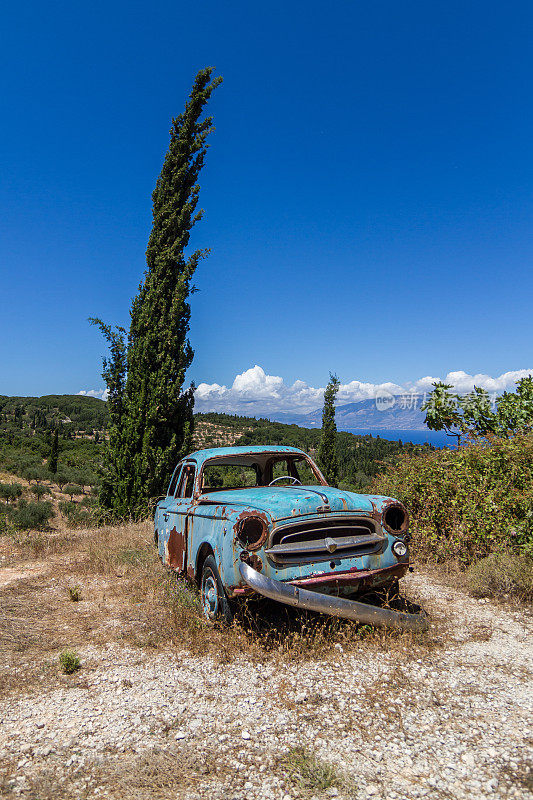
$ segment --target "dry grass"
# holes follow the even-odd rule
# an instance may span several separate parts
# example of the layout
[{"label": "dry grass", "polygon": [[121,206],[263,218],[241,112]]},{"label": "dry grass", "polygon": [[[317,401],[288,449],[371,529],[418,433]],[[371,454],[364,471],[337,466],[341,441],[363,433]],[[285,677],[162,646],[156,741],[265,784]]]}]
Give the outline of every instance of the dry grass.
[{"label": "dry grass", "polygon": [[353,787],[349,786],[345,776],[338,773],[334,766],[317,757],[311,750],[301,745],[290,749],[288,753],[279,759],[277,766],[280,771],[298,792],[299,797],[307,796],[311,794],[322,793],[330,788],[345,789],[352,788],[351,796],[354,796]]},{"label": "dry grass", "polygon": [[76,541],[74,537],[64,532],[55,533],[36,531],[14,531],[3,536],[3,542],[9,550],[9,558],[8,563],[22,563],[38,558],[49,557],[69,550],[75,547]]},{"label": "dry grass", "polygon": [[[222,664],[244,655],[256,661],[322,659],[335,658],[352,650],[394,650],[413,657],[437,645],[431,633],[406,633],[380,630],[309,612],[303,612],[268,601],[248,601],[240,609],[232,627],[212,626],[201,616],[197,589],[163,569],[153,543],[151,523],[132,523],[119,526],[57,534],[32,533],[21,535],[12,541],[12,556],[23,577],[1,589],[0,620],[0,646],[3,656],[0,666],[0,691],[19,692],[42,687],[43,669],[48,677],[53,673],[59,649],[117,641],[141,648],[175,647],[198,655],[209,655]],[[39,569],[32,573],[36,558],[40,559]],[[71,603],[72,592],[81,599]]]},{"label": "dry grass", "polygon": [[[122,800],[126,797],[132,800],[165,800],[179,795],[188,788],[198,788],[201,784],[208,785],[210,781],[218,782],[230,772],[221,753],[200,752],[195,748],[170,746],[164,750],[159,748],[136,756],[111,751],[104,761],[95,762],[85,767],[61,771],[45,766],[30,776],[24,796],[28,800],[57,800],[70,797],[86,800],[95,796],[95,789],[100,788],[110,800]],[[13,772],[14,764],[5,766],[0,775],[0,796],[10,796],[9,774]]]},{"label": "dry grass", "polygon": [[469,567],[463,577],[463,585],[476,597],[496,597],[506,599],[512,596],[521,602],[527,602],[533,600],[533,559],[525,556],[502,552],[504,553],[495,553],[480,560]]}]

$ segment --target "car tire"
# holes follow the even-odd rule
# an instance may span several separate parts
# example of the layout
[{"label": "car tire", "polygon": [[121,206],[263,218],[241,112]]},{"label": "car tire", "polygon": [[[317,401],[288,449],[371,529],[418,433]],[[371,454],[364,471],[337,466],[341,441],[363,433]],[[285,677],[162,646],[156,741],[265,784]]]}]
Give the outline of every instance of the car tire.
[{"label": "car tire", "polygon": [[233,614],[231,606],[226,594],[213,555],[208,555],[203,564],[200,587],[202,611],[204,616],[208,621],[213,623],[218,621],[230,625],[233,619]]}]

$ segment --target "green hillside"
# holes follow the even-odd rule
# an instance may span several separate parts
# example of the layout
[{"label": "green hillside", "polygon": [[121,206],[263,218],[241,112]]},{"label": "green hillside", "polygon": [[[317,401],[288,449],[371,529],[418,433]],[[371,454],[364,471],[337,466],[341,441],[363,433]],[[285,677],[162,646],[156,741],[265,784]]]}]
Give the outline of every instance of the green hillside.
[{"label": "green hillside", "polygon": [[22,421],[25,426],[44,428],[55,422],[61,423],[62,429],[66,431],[104,429],[107,422],[107,406],[105,402],[95,398],[78,395],[51,395],[39,397],[12,397],[0,395],[0,419],[3,425],[16,422],[19,428]]},{"label": "green hillside", "polygon": [[14,397],[0,396],[0,470],[31,480],[40,480],[50,476],[45,465],[50,453],[55,429],[59,431],[59,455],[58,474],[68,482],[90,486],[98,484],[98,465],[107,422],[107,408],[105,403],[98,399],[75,395],[51,395],[42,397]]},{"label": "green hillside", "polygon": [[[107,422],[107,404],[99,399],[76,395],[50,395],[41,397],[14,397],[0,396],[0,470],[32,480],[46,477],[48,460],[55,430],[59,431],[59,450],[58,473],[68,481],[87,486],[98,484],[98,470]],[[228,414],[209,413],[196,415],[195,448],[236,444],[292,445],[316,455],[320,438],[320,430]],[[340,432],[338,436],[338,453],[342,483],[360,490],[397,454],[406,450],[413,450],[413,446],[371,436],[361,436]]]}]

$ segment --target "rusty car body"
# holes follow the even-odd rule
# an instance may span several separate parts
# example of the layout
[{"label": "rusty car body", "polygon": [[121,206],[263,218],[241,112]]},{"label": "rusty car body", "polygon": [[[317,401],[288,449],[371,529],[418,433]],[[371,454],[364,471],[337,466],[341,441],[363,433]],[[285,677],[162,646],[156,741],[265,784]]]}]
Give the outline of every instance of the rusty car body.
[{"label": "rusty car body", "polygon": [[158,502],[155,513],[154,536],[162,562],[177,573],[196,581],[200,588],[203,612],[208,619],[231,618],[233,601],[255,593],[269,597],[279,602],[373,624],[415,629],[426,626],[422,617],[355,601],[355,597],[366,590],[390,585],[405,574],[409,567],[409,518],[405,507],[394,498],[359,494],[329,486],[315,462],[300,449],[283,446],[235,446],[196,451],[185,458],[176,467],[165,498]]}]

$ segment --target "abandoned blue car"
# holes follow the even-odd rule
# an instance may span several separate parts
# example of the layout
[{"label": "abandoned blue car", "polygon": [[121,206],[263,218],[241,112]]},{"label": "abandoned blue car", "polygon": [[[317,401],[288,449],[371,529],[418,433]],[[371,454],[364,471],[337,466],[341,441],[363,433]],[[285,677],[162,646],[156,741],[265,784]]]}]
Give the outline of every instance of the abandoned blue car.
[{"label": "abandoned blue car", "polygon": [[188,576],[200,586],[203,612],[209,620],[231,620],[233,604],[240,598],[256,593],[286,604],[372,624],[415,629],[426,626],[423,617],[354,601],[355,596],[367,589],[390,586],[409,569],[408,541],[408,513],[401,503],[391,498],[358,494],[329,486],[314,461],[300,449],[283,446],[236,446],[197,451],[182,460],[175,469],[165,498],[159,501],[156,508],[154,537],[163,563],[179,574]]}]

